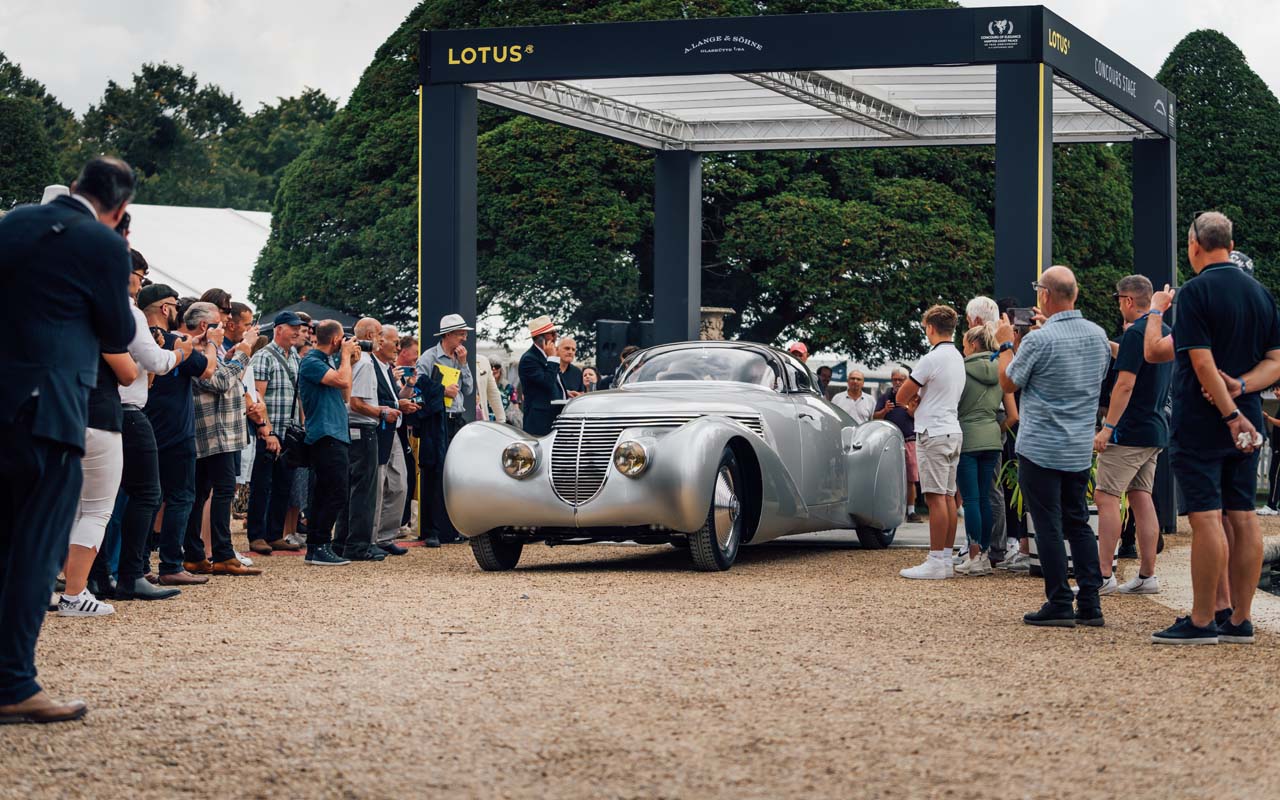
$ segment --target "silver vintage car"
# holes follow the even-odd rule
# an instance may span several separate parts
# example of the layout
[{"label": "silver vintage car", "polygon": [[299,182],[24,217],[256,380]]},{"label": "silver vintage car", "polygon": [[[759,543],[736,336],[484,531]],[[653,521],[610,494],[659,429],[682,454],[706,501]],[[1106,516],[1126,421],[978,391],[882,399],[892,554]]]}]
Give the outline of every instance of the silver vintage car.
[{"label": "silver vintage car", "polygon": [[605,541],[630,541],[686,547],[695,570],[728,570],[742,545],[762,543],[787,535],[838,528],[855,529],[863,547],[886,548],[905,515],[904,441],[896,425],[876,420],[859,425],[819,393],[812,373],[793,356],[755,343],[695,341],[654,347],[635,354],[611,390],[584,394],[567,402],[548,436],[534,437],[508,425],[483,422],[466,425],[451,443],[443,470],[447,511],[457,528],[470,537],[475,558],[484,570],[514,569],[526,543],[571,544]]}]

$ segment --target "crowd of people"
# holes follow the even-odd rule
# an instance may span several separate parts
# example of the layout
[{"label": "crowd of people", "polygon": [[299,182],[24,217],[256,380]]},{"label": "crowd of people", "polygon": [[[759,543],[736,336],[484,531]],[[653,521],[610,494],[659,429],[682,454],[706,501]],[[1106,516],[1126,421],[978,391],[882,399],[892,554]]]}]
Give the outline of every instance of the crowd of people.
[{"label": "crowd of people", "polygon": [[[465,541],[449,520],[443,493],[443,467],[449,444],[466,422],[487,419],[545,436],[562,401],[611,385],[613,377],[576,363],[577,345],[546,315],[529,322],[530,348],[518,359],[518,389],[502,364],[467,352],[471,323],[456,313],[442,317],[430,347],[373,318],[362,318],[349,334],[340,322],[282,310],[263,336],[253,311],[218,287],[192,298],[148,279],[148,261],[127,245],[133,170],[117,159],[91,160],[68,191],[0,219],[0,263],[6,291],[19,299],[16,332],[0,344],[9,379],[0,388],[4,491],[0,526],[0,721],[53,721],[83,716],[85,704],[54,702],[35,683],[34,648],[47,606],[64,616],[99,617],[114,613],[109,600],[162,601],[218,576],[260,576],[252,557],[305,550],[306,564],[337,566],[404,555],[419,484],[420,540],[429,548]],[[913,368],[894,371],[890,390],[874,400],[856,369],[833,401],[859,424],[880,419],[898,426],[905,440],[909,519],[915,521],[916,484],[928,509],[929,554],[903,578],[939,579],[1029,568],[1032,537],[1044,577],[1046,603],[1023,619],[1039,626],[1103,625],[1102,594],[1159,592],[1155,565],[1159,525],[1153,497],[1160,453],[1168,447],[1193,529],[1194,609],[1152,638],[1163,643],[1250,642],[1250,606],[1261,566],[1261,539],[1252,499],[1263,418],[1258,392],[1280,381],[1280,327],[1271,295],[1230,261],[1233,227],[1225,215],[1198,215],[1188,235],[1188,257],[1197,277],[1180,290],[1176,325],[1163,324],[1174,295],[1136,274],[1118,282],[1114,296],[1126,330],[1116,343],[1076,310],[1076,278],[1067,267],[1052,266],[1033,284],[1038,303],[1030,310],[978,296],[965,307],[965,332],[955,308],[935,304],[921,318],[930,350]],[[1141,560],[1136,574],[1120,585],[1111,567],[1125,512],[1134,519]],[[242,507],[249,552],[237,552],[230,534],[237,506]],[[968,548],[952,553],[962,508]],[[1098,506],[1099,534],[1089,528],[1089,491]],[[1015,492],[1000,465],[1017,461]],[[786,349],[807,363],[808,347],[793,341]],[[49,600],[59,570],[64,584]],[[818,381],[828,391],[831,370]]]},{"label": "crowd of people", "polygon": [[[1063,265],[1047,269],[1034,284],[1037,306],[1020,310],[979,296],[966,305],[967,329],[956,346],[959,313],[944,304],[926,310],[921,324],[931,349],[909,372],[900,369],[870,415],[897,424],[906,439],[907,485],[919,484],[929,511],[930,550],[922,564],[900,571],[906,579],[936,579],[990,574],[994,567],[1027,572],[1033,541],[1045,585],[1045,604],[1024,616],[1026,624],[1054,627],[1103,626],[1101,595],[1159,593],[1156,563],[1161,528],[1154,499],[1161,456],[1166,449],[1193,532],[1192,567],[1194,602],[1191,613],[1151,636],[1157,644],[1252,643],[1251,607],[1262,564],[1262,540],[1254,506],[1263,417],[1260,394],[1280,380],[1280,321],[1271,294],[1233,260],[1232,222],[1220,212],[1198,214],[1188,233],[1187,256],[1196,276],[1178,291],[1177,315],[1172,329],[1162,318],[1173,306],[1174,290],[1156,291],[1146,276],[1129,275],[1118,282],[1113,295],[1124,331],[1115,343],[1075,308],[1078,291],[1075,275]],[[1126,516],[1133,518],[1139,558],[1137,572],[1121,585],[1112,569]],[[835,401],[858,421],[865,420],[868,406],[860,374],[852,372],[847,393]],[[961,505],[968,548],[953,554]],[[1016,501],[1001,464],[1015,461]],[[1096,536],[1090,524],[1089,497],[1099,510]],[[1017,552],[1006,552],[1009,539],[1020,539]]]}]

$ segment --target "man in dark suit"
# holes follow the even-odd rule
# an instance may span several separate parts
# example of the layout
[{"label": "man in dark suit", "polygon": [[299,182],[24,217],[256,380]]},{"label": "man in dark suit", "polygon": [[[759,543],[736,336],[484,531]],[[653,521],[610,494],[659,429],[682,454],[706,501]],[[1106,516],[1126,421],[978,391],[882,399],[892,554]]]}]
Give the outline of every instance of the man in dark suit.
[{"label": "man in dark suit", "polygon": [[126,241],[114,232],[134,191],[132,168],[118,159],[98,158],[89,162],[71,188],[71,195],[59,197],[47,205],[20,207],[0,219],[0,295],[11,299],[8,337],[0,337],[0,363],[5,364],[6,380],[0,383],[0,528],[0,722],[51,722],[79,718],[87,711],[83,701],[59,703],[48,697],[35,680],[34,650],[58,570],[66,551],[82,484],[80,460],[84,449],[89,389],[95,385],[100,351],[127,348],[136,330],[128,293],[131,261]]},{"label": "man in dark suit", "polygon": [[548,316],[540,316],[528,325],[534,345],[521,357],[518,369],[524,401],[524,430],[533,435],[541,436],[550,433],[554,417],[552,401],[565,399],[567,395],[560,381],[560,359],[557,352],[557,329]]}]

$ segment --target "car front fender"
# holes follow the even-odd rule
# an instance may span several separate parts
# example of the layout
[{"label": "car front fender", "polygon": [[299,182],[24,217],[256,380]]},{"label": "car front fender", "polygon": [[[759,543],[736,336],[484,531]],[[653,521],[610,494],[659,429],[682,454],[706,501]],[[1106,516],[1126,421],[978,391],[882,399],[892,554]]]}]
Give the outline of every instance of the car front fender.
[{"label": "car front fender", "polygon": [[857,523],[889,531],[903,523],[906,513],[905,443],[900,430],[891,423],[873,419],[854,429],[851,443],[846,449],[848,490],[848,511]]}]

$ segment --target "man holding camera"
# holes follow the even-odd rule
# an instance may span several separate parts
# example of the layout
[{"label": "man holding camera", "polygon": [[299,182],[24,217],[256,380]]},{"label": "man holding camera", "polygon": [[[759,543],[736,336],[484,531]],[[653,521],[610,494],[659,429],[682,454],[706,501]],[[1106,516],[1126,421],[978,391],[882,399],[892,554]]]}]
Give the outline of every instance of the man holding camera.
[{"label": "man holding camera", "polygon": [[[195,497],[195,477],[196,457],[193,380],[210,378],[218,364],[214,342],[221,340],[220,311],[215,304],[197,301],[188,307],[182,320],[181,335],[198,344],[204,359],[192,358],[167,375],[157,375],[152,384],[144,411],[151,423],[156,439],[164,515],[161,520],[159,582],[164,587],[205,584],[209,578],[192,574],[184,568],[183,540]],[[165,349],[172,349],[180,334],[161,330]]]},{"label": "man holding camera", "polygon": [[[332,530],[347,506],[350,437],[347,403],[352,387],[352,369],[361,347],[354,341],[345,339],[342,325],[334,320],[323,320],[315,328],[315,345],[300,362],[298,369],[298,390],[306,426],[305,441],[314,478],[312,515],[308,525],[306,563],[319,566],[336,566],[350,564],[349,560],[334,553],[331,544]],[[334,356],[341,353],[335,366]]]},{"label": "man holding camera", "polygon": [[349,464],[348,499],[345,513],[338,517],[334,538],[334,550],[339,556],[355,561],[382,561],[388,553],[374,545],[374,530],[378,520],[377,506],[379,482],[379,431],[389,426],[393,429],[400,417],[399,407],[379,405],[376,363],[372,353],[381,346],[381,322],[367,317],[358,321],[354,329],[355,344],[360,348],[352,369],[351,388],[348,402]]},{"label": "man holding camera", "polygon": [[[419,384],[428,381],[443,382],[446,406],[443,410],[443,441],[435,442],[431,436],[437,430],[430,418],[424,421],[420,458],[422,469],[422,483],[429,513],[421,515],[423,538],[427,545],[465,541],[449,520],[443,497],[443,458],[427,458],[424,453],[445,450],[465,421],[465,397],[475,393],[474,379],[468,363],[468,354],[465,344],[468,333],[473,330],[458,313],[442,317],[436,337],[440,340],[436,346],[424,352],[417,362],[416,368]],[[450,378],[456,372],[456,379]]]}]

